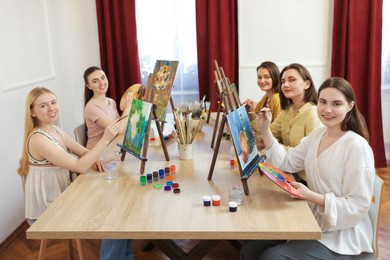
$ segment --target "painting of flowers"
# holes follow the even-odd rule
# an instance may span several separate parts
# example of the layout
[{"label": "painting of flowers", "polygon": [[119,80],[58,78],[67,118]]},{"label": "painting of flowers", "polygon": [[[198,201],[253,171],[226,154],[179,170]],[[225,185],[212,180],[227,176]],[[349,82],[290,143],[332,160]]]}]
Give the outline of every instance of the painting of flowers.
[{"label": "painting of flowers", "polygon": [[156,112],[157,114],[157,118],[161,121],[165,120],[166,113],[166,109],[170,98],[177,69],[179,61],[157,60],[154,68],[153,75],[153,85],[152,87],[155,92],[154,95],[154,99],[153,103],[157,106]]}]

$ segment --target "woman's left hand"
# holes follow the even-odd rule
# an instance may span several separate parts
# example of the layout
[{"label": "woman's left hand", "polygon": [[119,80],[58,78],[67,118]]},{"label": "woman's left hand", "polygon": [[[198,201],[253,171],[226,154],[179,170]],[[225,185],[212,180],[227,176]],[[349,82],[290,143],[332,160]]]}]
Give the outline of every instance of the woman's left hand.
[{"label": "woman's left hand", "polygon": [[[291,185],[295,188],[296,188],[299,193],[303,196],[302,199],[307,199],[307,196],[310,191],[307,186],[306,186],[303,184],[299,182],[292,182]],[[298,197],[293,197],[296,198],[300,198]]]},{"label": "woman's left hand", "polygon": [[93,166],[94,166],[94,170],[101,172],[105,171],[105,165],[106,161],[102,159],[100,159],[96,161]]}]

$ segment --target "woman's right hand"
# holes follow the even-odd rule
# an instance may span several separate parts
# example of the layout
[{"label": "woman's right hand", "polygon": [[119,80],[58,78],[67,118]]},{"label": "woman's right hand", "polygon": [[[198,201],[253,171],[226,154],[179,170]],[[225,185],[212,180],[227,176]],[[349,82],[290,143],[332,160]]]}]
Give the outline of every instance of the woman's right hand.
[{"label": "woman's right hand", "polygon": [[269,108],[265,107],[261,109],[258,115],[258,122],[260,131],[262,131],[266,129],[270,128],[270,126],[272,118],[272,112]]},{"label": "woman's right hand", "polygon": [[121,122],[119,121],[114,121],[105,128],[104,133],[102,138],[107,144],[111,142],[117,135],[119,132],[121,128]]},{"label": "woman's right hand", "polygon": [[247,112],[254,112],[255,108],[254,103],[252,99],[247,99],[244,101],[245,107]]}]

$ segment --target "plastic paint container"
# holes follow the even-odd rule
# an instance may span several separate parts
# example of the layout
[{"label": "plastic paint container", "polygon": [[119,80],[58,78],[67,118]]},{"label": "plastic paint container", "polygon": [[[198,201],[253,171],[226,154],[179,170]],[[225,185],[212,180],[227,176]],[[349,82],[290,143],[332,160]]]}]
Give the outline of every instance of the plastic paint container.
[{"label": "plastic paint container", "polygon": [[140,178],[140,182],[141,186],[145,186],[146,184],[146,176],[145,175],[141,175]]},{"label": "plastic paint container", "polygon": [[164,175],[165,175],[164,169],[160,169],[158,173],[159,174],[159,178],[162,179],[164,179]]},{"label": "plastic paint container", "polygon": [[220,206],[220,196],[218,195],[214,195],[210,198],[212,198],[212,205],[215,206]]},{"label": "plastic paint container", "polygon": [[207,207],[211,205],[211,197],[206,195],[204,196],[203,197],[203,204],[206,208]]},{"label": "plastic paint container", "polygon": [[235,212],[237,211],[238,203],[235,201],[231,201],[228,203],[229,207],[229,211],[231,212]]},{"label": "plastic paint container", "polygon": [[174,165],[170,165],[170,174],[174,175],[176,172],[176,166]]}]

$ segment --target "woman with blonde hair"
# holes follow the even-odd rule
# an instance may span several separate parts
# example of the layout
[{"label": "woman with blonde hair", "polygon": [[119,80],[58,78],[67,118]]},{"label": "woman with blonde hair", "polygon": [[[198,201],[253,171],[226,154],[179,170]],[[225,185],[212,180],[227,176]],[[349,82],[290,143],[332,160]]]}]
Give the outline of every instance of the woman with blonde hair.
[{"label": "woman with blonde hair", "polygon": [[59,108],[55,94],[49,89],[42,87],[35,87],[28,95],[26,101],[26,111],[24,140],[22,154],[18,171],[24,181],[23,186],[25,193],[25,215],[29,223],[35,221],[45,210],[68,186],[70,182],[69,175],[69,170],[80,173],[85,173],[93,164],[100,171],[104,171],[104,162],[98,159],[113,138],[117,135],[120,125],[118,122],[110,124],[105,130],[102,138],[91,151],[83,147],[71,138],[59,127],[55,124],[59,117]]}]

